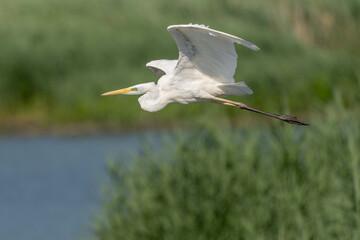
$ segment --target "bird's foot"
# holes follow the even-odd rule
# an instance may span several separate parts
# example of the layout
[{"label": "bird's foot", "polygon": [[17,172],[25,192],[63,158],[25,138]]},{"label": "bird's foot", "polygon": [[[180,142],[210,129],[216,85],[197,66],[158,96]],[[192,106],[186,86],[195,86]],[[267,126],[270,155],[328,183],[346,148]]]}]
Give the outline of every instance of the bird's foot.
[{"label": "bird's foot", "polygon": [[280,118],[279,119],[284,121],[288,123],[298,125],[309,126],[310,124],[299,120],[294,116],[286,115],[282,115],[278,117]]}]

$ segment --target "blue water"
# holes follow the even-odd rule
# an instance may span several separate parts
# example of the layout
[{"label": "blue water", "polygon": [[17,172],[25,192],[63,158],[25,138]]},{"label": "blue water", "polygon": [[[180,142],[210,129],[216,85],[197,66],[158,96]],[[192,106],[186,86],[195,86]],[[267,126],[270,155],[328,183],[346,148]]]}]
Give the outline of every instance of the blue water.
[{"label": "blue water", "polygon": [[144,137],[152,142],[159,142],[160,134],[149,133],[145,134],[132,134],[113,136],[61,137],[44,136],[38,137],[0,137],[0,239],[13,240],[22,239],[33,240],[59,240],[84,239],[92,236],[91,226],[93,218],[100,210],[102,189],[108,182],[106,171],[106,160],[129,159],[137,153]]}]

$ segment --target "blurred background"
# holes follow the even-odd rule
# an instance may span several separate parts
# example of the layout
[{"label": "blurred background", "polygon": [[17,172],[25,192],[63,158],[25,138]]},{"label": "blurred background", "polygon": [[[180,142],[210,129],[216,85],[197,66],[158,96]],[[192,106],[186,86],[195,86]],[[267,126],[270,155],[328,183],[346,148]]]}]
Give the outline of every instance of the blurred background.
[{"label": "blurred background", "polygon": [[[0,2],[0,237],[6,239],[74,239],[83,238],[106,239],[295,239],[360,239],[360,180],[359,176],[360,78],[360,2],[356,0],[305,0],[301,1],[281,0],[260,1],[214,0],[143,1],[103,0],[16,0]],[[229,98],[266,111],[294,115],[312,124],[307,128],[292,126],[247,112],[212,104],[170,105],[156,114],[142,111],[135,96],[100,97],[100,93],[158,79],[144,64],[155,59],[177,59],[179,50],[166,28],[171,24],[198,23],[245,39],[259,46],[262,51],[255,52],[237,45],[238,65],[234,79],[245,82],[255,92],[251,96]]]}]

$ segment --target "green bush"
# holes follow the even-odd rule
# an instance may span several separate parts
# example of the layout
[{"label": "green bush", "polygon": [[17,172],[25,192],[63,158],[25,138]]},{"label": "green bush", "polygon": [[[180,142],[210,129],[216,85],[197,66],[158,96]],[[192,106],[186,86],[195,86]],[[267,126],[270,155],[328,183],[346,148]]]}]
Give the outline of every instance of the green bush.
[{"label": "green bush", "polygon": [[230,129],[220,124],[210,126],[201,125],[178,137],[173,137],[171,143],[165,144],[161,153],[146,147],[141,155],[129,163],[119,162],[110,166],[109,171],[112,181],[111,191],[107,194],[102,217],[97,221],[96,234],[100,239],[114,240],[119,239],[282,239],[360,239],[360,233],[360,144],[360,124],[359,117],[342,114],[346,119],[338,120],[338,111],[332,111],[327,117],[327,122],[318,122],[307,128],[296,127],[289,125],[268,129]]}]

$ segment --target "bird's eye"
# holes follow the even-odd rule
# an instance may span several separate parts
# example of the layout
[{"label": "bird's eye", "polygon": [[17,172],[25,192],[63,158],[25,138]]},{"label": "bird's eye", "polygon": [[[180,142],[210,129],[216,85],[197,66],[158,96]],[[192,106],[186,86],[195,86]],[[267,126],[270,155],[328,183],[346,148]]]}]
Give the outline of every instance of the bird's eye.
[{"label": "bird's eye", "polygon": [[135,87],[136,88],[132,88],[131,91],[135,91],[139,90]]}]

